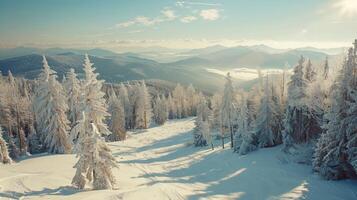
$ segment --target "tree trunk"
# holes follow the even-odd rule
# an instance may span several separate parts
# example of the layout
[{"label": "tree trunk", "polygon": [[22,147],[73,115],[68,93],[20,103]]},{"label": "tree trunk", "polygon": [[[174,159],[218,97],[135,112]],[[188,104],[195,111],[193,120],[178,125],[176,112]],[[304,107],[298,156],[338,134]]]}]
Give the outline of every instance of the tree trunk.
[{"label": "tree trunk", "polygon": [[146,111],[144,111],[144,128],[147,129],[147,124]]},{"label": "tree trunk", "polygon": [[223,150],[224,148],[224,136],[223,127],[221,127],[221,135],[222,145]]}]

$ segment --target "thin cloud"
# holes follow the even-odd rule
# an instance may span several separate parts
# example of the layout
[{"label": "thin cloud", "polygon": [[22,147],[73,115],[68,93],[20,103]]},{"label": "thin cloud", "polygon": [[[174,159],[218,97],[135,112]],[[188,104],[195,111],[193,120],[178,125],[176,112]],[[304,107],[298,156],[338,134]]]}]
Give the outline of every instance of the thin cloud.
[{"label": "thin cloud", "polygon": [[332,6],[337,9],[340,15],[343,16],[348,17],[352,17],[357,16],[357,1],[355,0],[337,0]]},{"label": "thin cloud", "polygon": [[215,9],[208,9],[206,10],[201,10],[200,12],[200,16],[205,20],[213,21],[219,19],[220,17],[220,15],[219,10]]},{"label": "thin cloud", "polygon": [[186,16],[184,17],[183,17],[179,20],[183,23],[191,23],[193,21],[197,20],[197,17],[193,16]]},{"label": "thin cloud", "polygon": [[210,3],[204,2],[188,1],[178,1],[174,4],[177,6],[181,7],[185,7],[185,5],[201,6],[221,6],[221,4],[219,3]]},{"label": "thin cloud", "polygon": [[131,26],[137,25],[150,26],[158,24],[163,22],[170,21],[171,21],[177,18],[173,10],[167,9],[161,11],[161,16],[154,18],[152,18],[144,16],[138,16],[135,18],[134,19],[119,23],[114,26],[117,28],[125,28]]},{"label": "thin cloud", "polygon": [[174,11],[170,9],[167,9],[160,12],[169,20],[172,20],[176,18],[178,16],[176,16]]}]

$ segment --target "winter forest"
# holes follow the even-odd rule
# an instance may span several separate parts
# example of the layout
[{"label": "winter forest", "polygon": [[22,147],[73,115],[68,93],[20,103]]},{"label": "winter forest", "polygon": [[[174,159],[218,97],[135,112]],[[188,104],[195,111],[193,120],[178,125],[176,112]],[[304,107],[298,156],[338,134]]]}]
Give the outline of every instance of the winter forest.
[{"label": "winter forest", "polygon": [[357,47],[356,28],[357,6],[356,0],[298,1],[216,1],[212,0],[156,1],[89,1],[55,0],[50,2],[43,0],[25,2],[0,0],[0,199],[84,199],[213,200],[357,200]]}]

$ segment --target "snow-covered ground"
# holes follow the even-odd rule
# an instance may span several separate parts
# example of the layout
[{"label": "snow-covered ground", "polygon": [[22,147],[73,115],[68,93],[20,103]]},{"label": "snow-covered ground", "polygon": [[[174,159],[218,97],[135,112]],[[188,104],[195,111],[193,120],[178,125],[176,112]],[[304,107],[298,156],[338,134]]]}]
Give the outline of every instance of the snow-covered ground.
[{"label": "snow-covered ground", "polygon": [[172,199],[254,199],[260,200],[269,199],[291,199],[328,200],[357,199],[357,182],[352,180],[340,181],[323,181],[319,176],[312,173],[310,166],[301,165],[283,162],[280,147],[264,149],[242,156],[232,153],[231,148],[223,149],[217,145],[214,151],[208,148],[196,148],[190,145],[192,138],[192,130],[194,126],[194,118],[171,121],[160,127],[154,127],[138,133],[130,133],[128,140],[123,142],[109,143],[120,167],[114,171],[117,179],[117,190],[93,191],[89,188],[83,191],[71,188],[71,179],[76,171],[72,167],[76,160],[75,155],[50,155],[34,156],[11,165],[0,165],[0,199],[110,199],[136,200],[141,199],[149,200]]}]

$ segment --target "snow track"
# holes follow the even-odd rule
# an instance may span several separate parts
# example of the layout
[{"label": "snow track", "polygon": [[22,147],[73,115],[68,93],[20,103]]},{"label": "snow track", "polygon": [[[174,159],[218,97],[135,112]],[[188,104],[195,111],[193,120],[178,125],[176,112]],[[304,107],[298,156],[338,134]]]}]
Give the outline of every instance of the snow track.
[{"label": "snow track", "polygon": [[75,155],[46,155],[30,158],[11,165],[0,165],[0,200],[5,199],[115,199],[134,200],[139,199],[152,200],[169,199],[176,200],[187,199],[191,200],[200,199],[241,199],[274,200],[278,199],[291,200],[295,199],[332,200],[357,199],[357,182],[352,180],[340,181],[323,181],[319,176],[312,173],[311,167],[290,163],[283,163],[277,158],[281,157],[280,147],[259,150],[244,156],[239,156],[228,149],[223,150],[219,147],[220,141],[216,141],[217,148],[213,151],[208,148],[196,148],[190,145],[192,140],[192,130],[194,126],[194,118],[171,121],[162,126],[150,128],[146,131],[130,133],[128,139],[123,142],[109,143],[120,168],[114,170],[117,180],[117,190],[107,191],[94,191],[89,188],[83,191],[72,188],[70,184],[75,171],[73,167],[76,160]]}]

